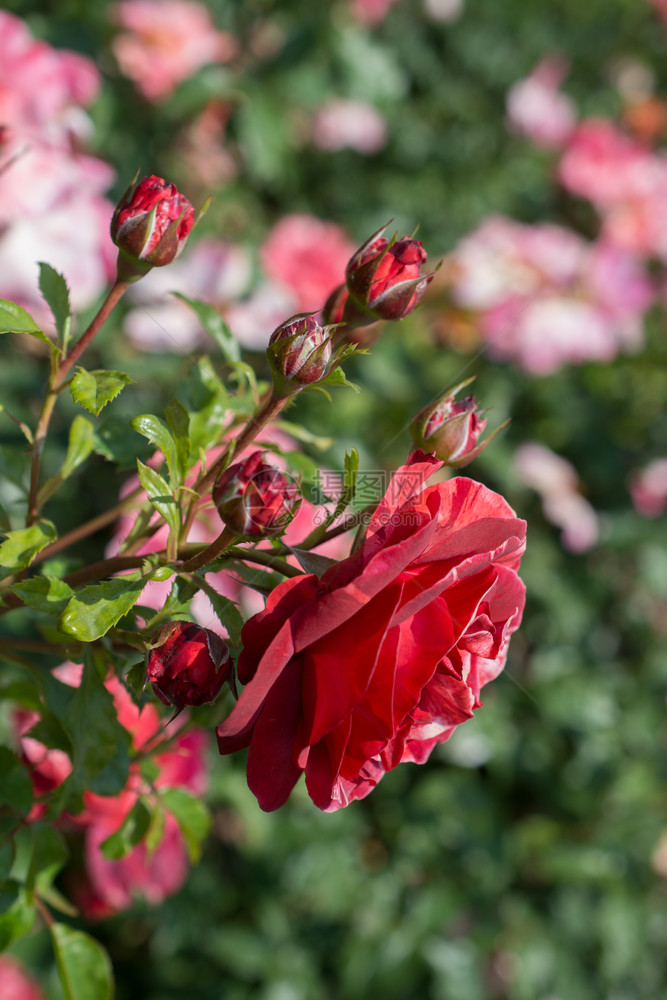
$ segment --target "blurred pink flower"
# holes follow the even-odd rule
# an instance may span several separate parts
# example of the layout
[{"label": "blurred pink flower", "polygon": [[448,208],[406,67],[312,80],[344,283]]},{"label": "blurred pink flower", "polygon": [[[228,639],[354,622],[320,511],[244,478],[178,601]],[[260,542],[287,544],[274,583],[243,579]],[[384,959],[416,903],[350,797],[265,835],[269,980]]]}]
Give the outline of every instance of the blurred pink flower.
[{"label": "blurred pink flower", "polygon": [[363,101],[340,99],[334,98],[323,103],[315,114],[312,126],[312,139],[314,144],[321,149],[329,151],[336,151],[346,148],[351,148],[362,154],[370,155],[380,150],[387,142],[387,129],[385,119],[375,108]]},{"label": "blurred pink flower", "polygon": [[598,517],[594,509],[579,491],[577,473],[573,466],[566,460],[538,442],[526,442],[517,449],[514,459],[515,471],[522,482],[533,489],[541,496],[544,515],[552,523],[562,529],[561,540],[564,547],[571,552],[578,553],[588,550],[597,542],[599,531]]},{"label": "blurred pink flower", "polygon": [[452,257],[452,295],[457,305],[478,313],[477,321],[491,357],[514,360],[532,374],[549,374],[568,362],[611,359],[622,349],[634,349],[641,344],[642,316],[653,300],[653,289],[634,256],[608,243],[587,244],[578,234],[553,224],[523,225],[501,216],[492,216],[459,243]]},{"label": "blurred pink flower", "polygon": [[229,34],[216,29],[206,6],[193,0],[122,0],[113,7],[114,18],[125,31],[112,40],[112,49],[122,72],[132,80],[143,95],[150,101],[159,102],[167,99],[180,82],[191,77],[204,65],[227,61],[237,53],[237,40]]},{"label": "blurred pink flower", "polygon": [[335,223],[322,221],[308,214],[295,214],[286,216],[277,222],[268,235],[261,249],[261,264],[268,278],[293,290],[297,298],[297,311],[314,311],[322,308],[329,294],[344,281],[345,268],[355,249],[342,228]]},{"label": "blurred pink flower", "polygon": [[16,16],[5,11],[0,11],[0,123],[9,129],[10,135],[25,141],[46,142],[68,146],[72,137],[87,133],[89,124],[82,108],[90,104],[99,90],[100,74],[93,61],[74,52],[55,49],[45,42],[36,40],[25,23]]},{"label": "blurred pink flower", "polygon": [[96,96],[101,77],[93,61],[75,53],[56,50],[44,42],[35,40],[24,22],[9,13],[0,11],[0,121],[3,127],[0,164],[0,296],[16,300],[34,312],[36,320],[49,326],[51,318],[37,287],[38,277],[37,261],[44,260],[66,275],[75,311],[89,306],[98,296],[114,273],[115,253],[107,230],[113,207],[102,195],[114,179],[114,170],[102,161],[78,152],[79,141],[88,137],[92,126],[83,108]]},{"label": "blurred pink flower", "polygon": [[247,253],[240,247],[209,238],[189,247],[187,253],[165,269],[155,268],[131,289],[129,299],[137,306],[125,316],[124,326],[130,341],[142,351],[169,351],[188,353],[211,342],[194,310],[169,292],[177,292],[213,305],[222,311],[245,291],[250,279],[250,262]]},{"label": "blurred pink flower", "polygon": [[574,133],[561,159],[558,170],[561,183],[570,191],[590,200],[602,216],[604,236],[624,248],[640,254],[657,256],[667,262],[667,156],[653,152],[617,128],[613,123],[603,119],[591,119],[581,123]]},{"label": "blurred pink flower", "polygon": [[376,25],[382,22],[391,8],[397,4],[401,0],[352,0],[351,8],[354,17],[361,22],[370,25]]},{"label": "blurred pink flower", "polygon": [[667,0],[648,0],[655,9],[658,14],[663,20],[667,21]]},{"label": "blurred pink flower", "polygon": [[567,72],[566,62],[556,56],[547,56],[541,60],[529,75],[512,86],[507,95],[507,116],[509,126],[515,131],[531,139],[536,145],[546,147],[560,147],[567,141],[576,123],[575,104],[558,90]]},{"label": "blurred pink flower", "polygon": [[40,986],[28,973],[18,959],[3,953],[0,957],[0,999],[5,1000],[43,1000],[44,995]]},{"label": "blurred pink flower", "polygon": [[667,458],[661,458],[650,462],[645,468],[636,470],[631,474],[629,482],[630,493],[634,507],[643,516],[652,518],[661,516],[667,509]]},{"label": "blurred pink flower", "polygon": [[271,334],[284,319],[298,312],[298,300],[295,292],[286,286],[275,282],[263,282],[251,295],[241,301],[228,306],[225,310],[225,317],[234,335],[241,345],[250,351],[265,351]]}]

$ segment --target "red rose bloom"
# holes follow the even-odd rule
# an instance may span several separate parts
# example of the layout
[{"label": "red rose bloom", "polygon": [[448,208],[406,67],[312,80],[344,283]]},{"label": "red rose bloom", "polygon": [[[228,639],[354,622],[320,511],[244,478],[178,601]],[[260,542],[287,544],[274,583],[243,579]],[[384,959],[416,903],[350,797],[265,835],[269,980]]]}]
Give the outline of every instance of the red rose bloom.
[{"label": "red rose bloom", "polygon": [[395,475],[370,524],[363,547],[318,578],[310,575],[288,579],[271,593],[265,610],[245,623],[238,674],[245,687],[232,713],[217,730],[221,754],[248,747],[247,782],[265,811],[283,805],[303,770],[310,798],[323,810],[332,811],[368,794],[386,772],[402,761],[424,762],[435,745],[448,739],[455,727],[472,716],[482,686],[503,670],[510,635],[519,625],[524,603],[524,588],[516,573],[525,544],[525,522],[518,519],[502,497],[464,477],[426,487],[425,480],[442,463],[417,451]]}]

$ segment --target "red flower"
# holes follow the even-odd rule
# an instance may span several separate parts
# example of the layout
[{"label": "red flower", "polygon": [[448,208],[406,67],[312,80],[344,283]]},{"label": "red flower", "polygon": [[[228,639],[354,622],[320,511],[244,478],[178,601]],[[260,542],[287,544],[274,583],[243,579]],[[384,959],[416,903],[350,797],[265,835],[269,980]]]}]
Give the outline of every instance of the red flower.
[{"label": "red flower", "polygon": [[238,664],[239,679],[246,685],[232,713],[217,730],[221,754],[249,747],[247,781],[263,809],[272,810],[283,804],[303,771],[311,799],[323,810],[334,810],[368,794],[386,772],[402,761],[425,762],[435,744],[442,742],[480,705],[479,689],[502,670],[511,633],[518,627],[524,604],[524,588],[516,573],[525,544],[525,522],[518,520],[502,497],[464,477],[426,487],[425,479],[442,464],[418,452],[395,475],[369,526],[365,542],[356,553],[325,572],[321,580],[311,575],[289,579],[272,591],[265,610],[248,621],[243,630],[243,651]]},{"label": "red flower", "polygon": [[228,677],[230,668],[230,655],[227,645],[216,633],[191,622],[171,622],[161,629],[148,657],[147,675],[157,696],[164,704],[173,705],[180,709],[187,705],[195,706],[214,701]]},{"label": "red flower", "polygon": [[189,200],[177,191],[176,187],[155,176],[150,176],[141,180],[136,186],[130,185],[115,209],[111,223],[111,238],[121,252],[119,256],[119,266],[123,265],[132,272],[132,276],[139,277],[152,267],[170,264],[181,252],[194,224],[194,210]]}]

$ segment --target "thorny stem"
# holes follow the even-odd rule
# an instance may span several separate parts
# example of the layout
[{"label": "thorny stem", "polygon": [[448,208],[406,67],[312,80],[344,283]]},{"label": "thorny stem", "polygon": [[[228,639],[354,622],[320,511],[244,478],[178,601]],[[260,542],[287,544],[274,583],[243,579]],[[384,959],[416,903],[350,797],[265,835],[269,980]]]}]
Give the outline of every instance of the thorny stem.
[{"label": "thorny stem", "polygon": [[237,533],[230,530],[225,526],[219,536],[208,546],[184,563],[182,569],[186,572],[192,572],[199,569],[220,555],[233,544],[238,537]]},{"label": "thorny stem", "polygon": [[67,374],[90,344],[130,284],[126,281],[116,280],[107,295],[98,312],[82,336],[72,347],[66,356],[58,366],[54,388],[60,389]]},{"label": "thorny stem", "polygon": [[67,374],[96,335],[127,288],[129,283],[117,280],[108,293],[99,310],[81,337],[64,358],[55,368],[49,379],[48,390],[41,410],[32,445],[31,473],[26,524],[31,525],[38,519],[39,513],[38,495],[41,459],[50,421],[58,394],[62,387]]}]

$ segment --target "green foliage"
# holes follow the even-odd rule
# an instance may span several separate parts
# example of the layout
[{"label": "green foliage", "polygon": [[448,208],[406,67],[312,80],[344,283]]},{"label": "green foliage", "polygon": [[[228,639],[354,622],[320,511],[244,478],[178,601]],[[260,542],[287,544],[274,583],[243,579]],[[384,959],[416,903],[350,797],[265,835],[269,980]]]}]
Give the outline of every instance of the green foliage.
[{"label": "green foliage", "polygon": [[55,321],[60,349],[66,351],[70,332],[71,320],[71,310],[68,287],[65,277],[47,263],[39,262],[39,284],[40,290],[52,313]]},{"label": "green foliage", "polygon": [[83,642],[92,642],[102,637],[126,614],[130,611],[137,601],[145,583],[140,574],[131,573],[124,576],[110,579],[98,584],[94,584],[81,588],[69,601],[59,619],[59,626],[63,633]]},{"label": "green foliage", "polygon": [[128,375],[122,372],[104,370],[88,371],[81,367],[78,367],[69,387],[73,399],[87,410],[97,416],[106,405],[117,397],[125,386],[135,381]]},{"label": "green foliage", "polygon": [[113,976],[108,954],[100,944],[84,932],[59,923],[53,923],[50,928],[60,981],[65,1000],[113,1000],[114,994]]},{"label": "green foliage", "polygon": [[5,540],[0,544],[0,566],[9,571],[22,569],[28,566],[39,552],[56,539],[57,535],[56,529],[53,523],[47,520],[41,520],[29,527],[15,530],[7,533]]},{"label": "green foliage", "polygon": [[55,345],[38,326],[28,312],[18,305],[5,299],[0,299],[0,334],[9,333],[26,333],[48,345],[52,350],[56,350]]}]

